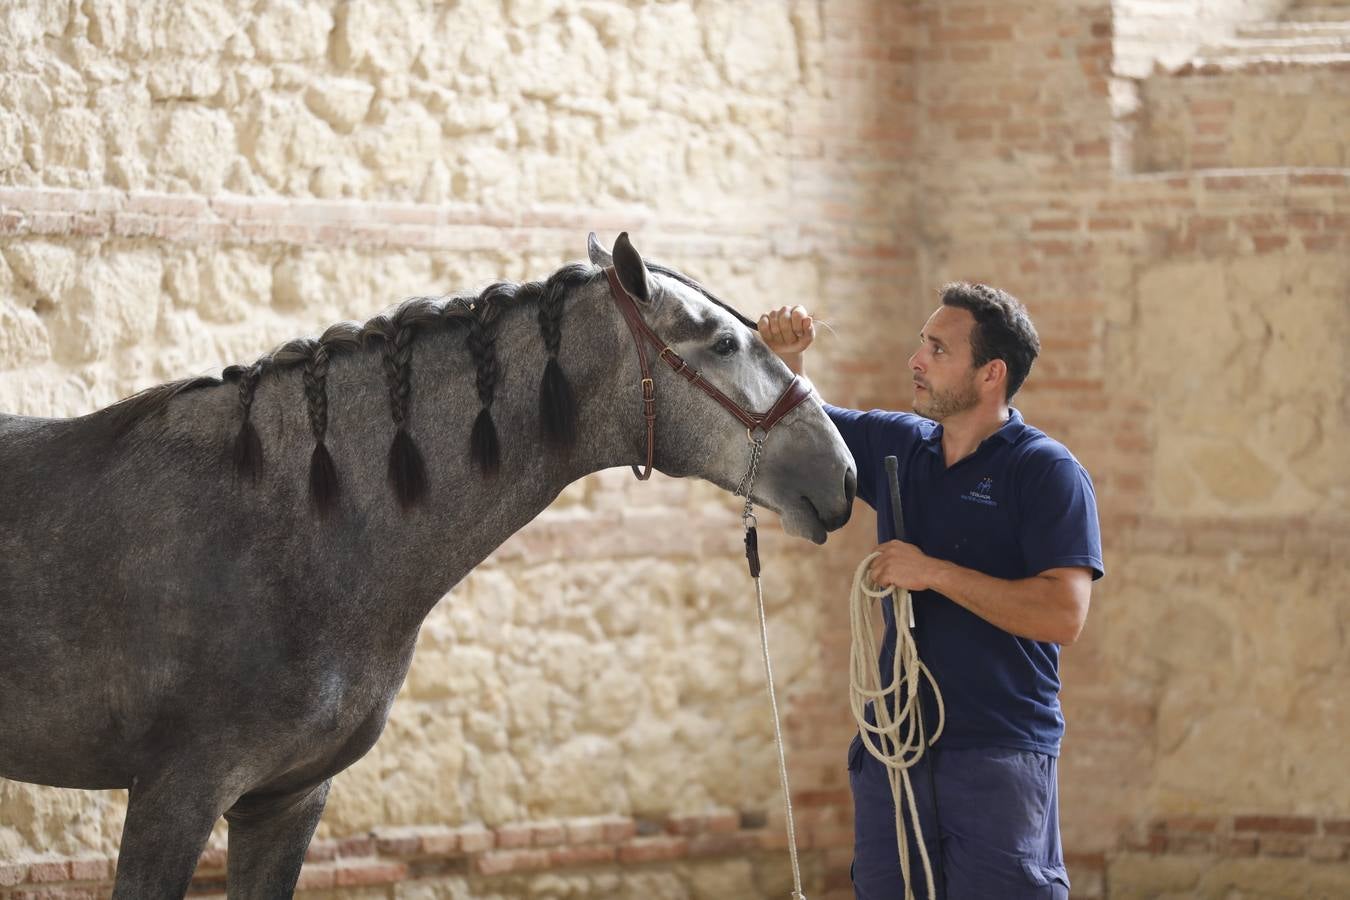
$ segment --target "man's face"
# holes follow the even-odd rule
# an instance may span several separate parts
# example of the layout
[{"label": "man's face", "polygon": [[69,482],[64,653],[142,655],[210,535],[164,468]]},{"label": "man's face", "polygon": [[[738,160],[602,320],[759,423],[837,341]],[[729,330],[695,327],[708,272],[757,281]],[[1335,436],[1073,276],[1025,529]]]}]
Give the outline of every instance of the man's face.
[{"label": "man's face", "polygon": [[970,335],[976,321],[968,310],[943,305],[929,317],[920,335],[921,345],[908,360],[914,379],[914,411],[920,415],[937,421],[972,408],[978,404],[977,371],[973,364]]}]

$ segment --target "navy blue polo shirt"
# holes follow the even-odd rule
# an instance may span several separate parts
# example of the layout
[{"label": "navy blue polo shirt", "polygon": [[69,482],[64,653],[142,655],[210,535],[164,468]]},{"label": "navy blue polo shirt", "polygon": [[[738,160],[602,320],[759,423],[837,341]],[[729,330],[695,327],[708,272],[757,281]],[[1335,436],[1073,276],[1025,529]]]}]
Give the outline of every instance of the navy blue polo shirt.
[{"label": "navy blue polo shirt", "polygon": [[[1018,410],[1010,410],[1010,419],[970,455],[948,468],[942,451],[942,425],[914,414],[876,410],[868,412],[825,406],[855,458],[859,497],[876,510],[878,543],[894,538],[885,456],[898,457],[902,511],[907,540],[926,554],[1001,579],[1029,578],[1053,567],[1090,567],[1094,580],[1104,574],[1095,496],[1089,474],[1064,446],[1024,422]],[[945,701],[946,723],[938,748],[1007,747],[1057,755],[1065,727],[1059,702],[1059,644],[1017,637],[995,626],[933,590],[914,593],[915,636],[920,658],[933,674]],[[890,675],[896,640],[895,623],[888,610],[880,664],[884,684]],[[929,697],[924,721],[931,730],[937,712]]]}]

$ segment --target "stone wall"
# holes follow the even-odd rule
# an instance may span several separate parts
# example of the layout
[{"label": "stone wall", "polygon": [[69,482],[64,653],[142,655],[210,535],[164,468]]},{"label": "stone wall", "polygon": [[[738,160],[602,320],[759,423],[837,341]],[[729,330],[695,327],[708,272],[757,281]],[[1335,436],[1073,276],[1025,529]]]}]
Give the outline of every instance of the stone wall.
[{"label": "stone wall", "polygon": [[[869,322],[912,268],[898,224],[903,164],[887,109],[875,107],[905,64],[885,60],[900,24],[875,26],[881,5],[827,11],[819,4],[645,2],[200,2],[7,3],[0,20],[0,409],[36,415],[79,415],[146,385],[244,360],[342,318],[364,318],[409,295],[481,288],[494,279],[540,277],[584,253],[585,232],[630,231],[645,254],[684,267],[747,311],[798,299],[814,303],[839,332],[824,358],[880,358],[885,340]],[[638,486],[624,470],[581,481],[434,610],[386,733],[373,752],[337,780],[302,884],[351,896],[776,896],[788,875],[750,580],[743,573],[737,503],[705,485],[664,479]],[[843,758],[848,735],[836,611],[865,526],[839,539],[848,553],[805,555],[770,528],[765,540],[775,665],[792,747],[808,886],[816,896],[847,867],[849,836]],[[125,805],[123,792],[83,793],[0,782],[0,892],[106,893]],[[832,373],[822,364],[818,383],[844,402],[886,402],[885,372]],[[209,893],[220,881],[223,828],[201,864],[199,887]],[[848,62],[864,43],[883,57],[873,65]],[[761,21],[752,35],[734,25],[752,15]]]},{"label": "stone wall", "polygon": [[[581,254],[585,231],[631,231],[643,251],[688,269],[747,311],[801,298],[835,326],[810,365],[823,394],[846,405],[904,405],[903,351],[945,279],[983,278],[1028,302],[1045,349],[1018,405],[1088,465],[1100,497],[1108,566],[1081,642],[1065,651],[1063,819],[1076,897],[1334,897],[1350,892],[1350,802],[1343,768],[1350,522],[1340,449],[1349,437],[1350,189],[1345,137],[1318,97],[1343,97],[1343,69],[1306,66],[1306,135],[1259,143],[1261,117],[1287,115],[1281,98],[1255,77],[1185,74],[1170,84],[1130,60],[1178,53],[1130,29],[1160,5],[1061,0],[749,2],[163,3],[29,1],[0,11],[0,408],[53,416],[85,412],[146,384],[254,357],[276,342],[414,295],[540,275]],[[616,471],[581,482],[436,607],[384,739],[337,783],[303,882],[322,897],[782,897],[786,868],[748,581],[741,575],[735,503],[704,485],[665,480],[638,486]],[[846,776],[846,577],[871,541],[865,509],[821,552],[768,535],[774,645],[810,897],[846,897],[850,838]],[[124,798],[0,783],[0,891],[106,892]],[[1204,4],[1214,20],[1277,15],[1267,4]],[[549,685],[556,715],[537,721],[515,714]],[[202,861],[202,890],[219,885],[219,845]],[[1251,156],[1213,157],[1231,127]]]}]

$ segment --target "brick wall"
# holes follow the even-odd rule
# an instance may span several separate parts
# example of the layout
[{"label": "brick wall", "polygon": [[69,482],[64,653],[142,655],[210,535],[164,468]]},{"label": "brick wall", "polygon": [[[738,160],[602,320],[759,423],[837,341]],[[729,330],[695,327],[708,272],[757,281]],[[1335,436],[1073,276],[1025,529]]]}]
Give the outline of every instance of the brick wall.
[{"label": "brick wall", "polygon": [[[1350,173],[1344,169],[1345,131],[1318,125],[1344,79],[1335,66],[1292,65],[1294,82],[1273,83],[1259,71],[1184,69],[1170,85],[1161,73],[1141,83],[1121,79],[1121,31],[1143,4],[933,5],[933,16],[1009,26],[977,43],[954,39],[926,49],[920,95],[935,112],[950,108],[951,98],[990,98],[957,127],[928,114],[924,130],[922,282],[978,276],[1007,287],[1030,305],[1046,349],[1019,402],[1028,419],[1064,441],[1092,471],[1101,504],[1109,576],[1096,587],[1086,632],[1063,656],[1067,734],[1061,768],[1065,842],[1077,897],[1223,896],[1258,884],[1270,896],[1340,896],[1350,882],[1336,830],[1350,805],[1332,745],[1346,736],[1347,722],[1330,699],[1345,670],[1347,481],[1336,458],[1349,428],[1345,407]],[[1312,133],[1266,127],[1301,109]],[[1139,121],[1161,122],[1171,143],[1164,145]],[[1203,839],[1185,831],[1181,821],[1212,823]],[[1277,825],[1298,822],[1292,841]]]}]

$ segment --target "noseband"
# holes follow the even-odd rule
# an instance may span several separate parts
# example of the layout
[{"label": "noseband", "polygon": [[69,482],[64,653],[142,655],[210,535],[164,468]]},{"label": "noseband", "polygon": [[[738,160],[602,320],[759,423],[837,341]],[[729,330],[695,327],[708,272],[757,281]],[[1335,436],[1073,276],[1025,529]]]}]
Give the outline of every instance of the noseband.
[{"label": "noseband", "polygon": [[810,395],[810,390],[798,375],[794,378],[766,413],[751,412],[727,397],[692,368],[653,331],[641,317],[636,302],[621,284],[613,266],[605,268],[612,295],[632,332],[637,348],[642,377],[641,384],[644,417],[646,421],[647,447],[645,466],[640,470],[636,464],[631,467],[639,480],[648,480],[653,467],[655,423],[656,419],[654,381],[651,375],[647,345],[651,345],[657,352],[658,358],[667,363],[674,371],[717,402],[746,426],[749,439],[755,450],[752,458],[757,461],[758,450],[772,428]]}]

